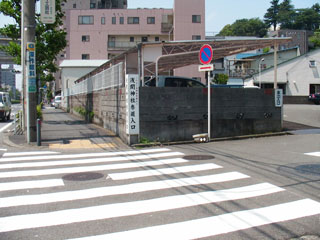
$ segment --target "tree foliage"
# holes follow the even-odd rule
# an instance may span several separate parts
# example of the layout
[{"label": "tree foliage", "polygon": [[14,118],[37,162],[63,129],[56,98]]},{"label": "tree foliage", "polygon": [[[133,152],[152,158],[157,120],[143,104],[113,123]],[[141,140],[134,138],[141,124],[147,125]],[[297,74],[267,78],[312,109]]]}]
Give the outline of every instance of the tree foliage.
[{"label": "tree foliage", "polygon": [[227,25],[222,29],[218,35],[221,36],[247,36],[264,37],[267,33],[267,27],[265,23],[258,18],[253,18],[251,19],[244,19],[236,20],[233,24],[229,25]]},{"label": "tree foliage", "polygon": [[310,37],[309,40],[313,45],[314,48],[320,48],[320,29],[318,30],[314,33],[314,36]]},{"label": "tree foliage", "polygon": [[215,84],[227,84],[229,77],[227,74],[215,74],[213,81]]},{"label": "tree foliage", "polygon": [[[41,80],[46,81],[50,81],[54,79],[53,75],[58,69],[55,63],[56,57],[67,45],[65,29],[61,28],[63,24],[62,19],[64,14],[61,8],[61,3],[67,0],[56,0],[56,22],[53,24],[43,24],[40,20],[40,15],[36,13],[36,57],[37,73]],[[0,28],[0,34],[12,39],[8,46],[2,46],[1,49],[14,58],[15,64],[21,64],[21,46],[18,40],[20,39],[21,33],[21,13],[22,9],[21,4],[21,0],[2,0],[0,3],[0,12],[6,16],[12,17],[15,20],[15,24],[7,24],[2,28]]]},{"label": "tree foliage", "polygon": [[277,25],[279,22],[279,8],[280,10],[279,0],[273,0],[269,3],[271,4],[270,8],[267,9],[267,13],[264,16],[264,20],[268,27],[273,26],[274,32],[276,29]]}]

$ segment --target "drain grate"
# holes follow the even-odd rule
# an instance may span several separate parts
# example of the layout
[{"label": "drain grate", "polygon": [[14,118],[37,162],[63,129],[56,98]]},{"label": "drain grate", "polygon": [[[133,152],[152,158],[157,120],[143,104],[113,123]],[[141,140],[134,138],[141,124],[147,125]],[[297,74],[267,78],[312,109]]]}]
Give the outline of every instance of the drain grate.
[{"label": "drain grate", "polygon": [[183,157],[183,159],[190,160],[207,160],[214,159],[215,157],[211,155],[187,155]]},{"label": "drain grate", "polygon": [[69,174],[62,177],[63,180],[72,181],[87,181],[99,179],[104,177],[104,175],[100,173],[92,172],[81,172],[83,173],[79,173]]}]

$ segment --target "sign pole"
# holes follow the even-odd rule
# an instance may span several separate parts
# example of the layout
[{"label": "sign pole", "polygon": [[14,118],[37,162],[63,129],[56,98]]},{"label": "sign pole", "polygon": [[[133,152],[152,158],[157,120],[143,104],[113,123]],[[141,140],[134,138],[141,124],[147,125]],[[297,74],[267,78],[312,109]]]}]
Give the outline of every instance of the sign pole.
[{"label": "sign pole", "polygon": [[211,136],[211,83],[210,74],[211,72],[209,71],[207,72],[208,76],[208,142],[210,142]]}]

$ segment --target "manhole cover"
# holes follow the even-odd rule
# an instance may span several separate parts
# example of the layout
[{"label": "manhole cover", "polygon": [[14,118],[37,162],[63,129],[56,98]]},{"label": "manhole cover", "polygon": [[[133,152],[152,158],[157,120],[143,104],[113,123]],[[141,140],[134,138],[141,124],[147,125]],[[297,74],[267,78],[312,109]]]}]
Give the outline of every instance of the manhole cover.
[{"label": "manhole cover", "polygon": [[320,175],[320,164],[306,164],[304,165],[300,165],[295,167],[295,171],[301,174],[319,175]]},{"label": "manhole cover", "polygon": [[190,160],[207,160],[214,159],[215,157],[211,155],[187,155],[183,157],[183,159]]},{"label": "manhole cover", "polygon": [[81,173],[69,174],[62,177],[63,180],[74,181],[87,181],[99,179],[104,177],[104,175],[100,173],[92,172],[83,172]]}]

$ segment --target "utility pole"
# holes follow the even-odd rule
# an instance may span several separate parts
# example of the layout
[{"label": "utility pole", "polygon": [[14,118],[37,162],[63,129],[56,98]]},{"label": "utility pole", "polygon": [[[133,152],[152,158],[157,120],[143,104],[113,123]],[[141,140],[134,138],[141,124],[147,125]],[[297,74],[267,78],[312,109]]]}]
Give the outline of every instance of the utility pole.
[{"label": "utility pole", "polygon": [[[24,85],[24,98],[25,120],[25,128],[27,133],[26,136],[28,143],[36,141],[36,120],[37,116],[36,107],[36,93],[30,90],[29,86],[30,84],[30,73],[28,69],[26,70],[24,69],[25,74],[23,79]],[[35,0],[22,0],[23,8],[23,30],[21,44],[24,58],[23,60],[26,64],[29,60],[26,53],[26,43],[35,43],[35,30],[36,26],[35,17]]]}]

